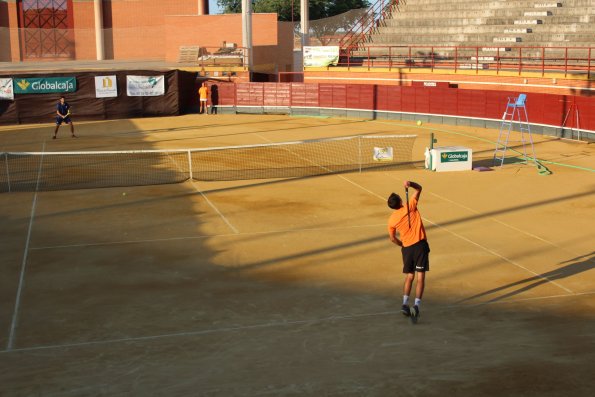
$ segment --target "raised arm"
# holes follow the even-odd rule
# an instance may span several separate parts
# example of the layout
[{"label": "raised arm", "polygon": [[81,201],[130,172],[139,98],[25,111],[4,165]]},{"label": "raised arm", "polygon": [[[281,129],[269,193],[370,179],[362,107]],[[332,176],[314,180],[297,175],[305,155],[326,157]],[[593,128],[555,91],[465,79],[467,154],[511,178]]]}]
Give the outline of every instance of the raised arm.
[{"label": "raised arm", "polygon": [[405,181],[404,184],[405,188],[409,188],[410,187],[414,189],[416,191],[415,192],[412,198],[416,200],[417,201],[419,201],[420,195],[422,190],[422,186],[415,182],[411,181]]}]

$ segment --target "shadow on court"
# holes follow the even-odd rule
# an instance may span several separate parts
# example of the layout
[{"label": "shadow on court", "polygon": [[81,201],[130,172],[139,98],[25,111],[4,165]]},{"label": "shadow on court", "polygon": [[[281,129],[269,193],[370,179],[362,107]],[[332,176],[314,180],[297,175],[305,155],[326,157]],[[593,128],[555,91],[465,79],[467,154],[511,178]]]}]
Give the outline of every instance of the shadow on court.
[{"label": "shadow on court", "polygon": [[[554,270],[505,285],[474,295],[456,302],[457,304],[474,301],[480,298],[491,297],[487,302],[495,302],[504,300],[528,291],[550,282],[564,279],[568,277],[586,272],[595,268],[595,251],[589,254],[580,256],[564,262],[561,264],[562,266]],[[503,292],[512,288],[515,291]]]}]

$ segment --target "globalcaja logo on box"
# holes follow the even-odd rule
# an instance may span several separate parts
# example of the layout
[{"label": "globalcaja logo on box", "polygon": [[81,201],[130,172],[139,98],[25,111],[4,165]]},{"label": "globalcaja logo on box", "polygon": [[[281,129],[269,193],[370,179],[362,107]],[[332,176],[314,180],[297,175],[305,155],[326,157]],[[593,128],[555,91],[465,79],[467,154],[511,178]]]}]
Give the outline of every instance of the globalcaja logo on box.
[{"label": "globalcaja logo on box", "polygon": [[446,152],[441,154],[441,163],[450,162],[461,162],[468,161],[468,152],[464,151],[460,151],[458,152]]},{"label": "globalcaja logo on box", "polygon": [[32,94],[55,93],[59,93],[76,92],[76,77],[47,77],[45,78],[15,78],[14,80],[16,84],[14,88],[15,94]]}]

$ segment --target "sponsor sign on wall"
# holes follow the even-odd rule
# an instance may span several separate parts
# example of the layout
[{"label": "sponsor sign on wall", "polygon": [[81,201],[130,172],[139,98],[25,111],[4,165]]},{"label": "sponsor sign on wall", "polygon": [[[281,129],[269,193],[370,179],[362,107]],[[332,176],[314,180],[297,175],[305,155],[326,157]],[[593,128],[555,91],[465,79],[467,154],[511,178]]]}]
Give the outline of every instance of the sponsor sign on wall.
[{"label": "sponsor sign on wall", "polygon": [[117,97],[117,79],[115,75],[108,76],[95,76],[95,88],[96,98],[100,98]]},{"label": "sponsor sign on wall", "polygon": [[16,77],[14,80],[14,94],[34,94],[57,93],[61,93],[76,92],[76,77],[52,77],[30,78],[24,78]]},{"label": "sponsor sign on wall", "polygon": [[336,66],[339,60],[339,46],[303,46],[303,63],[304,67],[325,67],[331,65]]},{"label": "sponsor sign on wall", "polygon": [[0,78],[0,101],[1,99],[8,100],[14,100],[13,80],[10,78]]},{"label": "sponsor sign on wall", "polygon": [[164,80],[165,80],[163,75],[157,76],[133,76],[129,75],[127,78],[127,96],[160,96],[165,94]]}]

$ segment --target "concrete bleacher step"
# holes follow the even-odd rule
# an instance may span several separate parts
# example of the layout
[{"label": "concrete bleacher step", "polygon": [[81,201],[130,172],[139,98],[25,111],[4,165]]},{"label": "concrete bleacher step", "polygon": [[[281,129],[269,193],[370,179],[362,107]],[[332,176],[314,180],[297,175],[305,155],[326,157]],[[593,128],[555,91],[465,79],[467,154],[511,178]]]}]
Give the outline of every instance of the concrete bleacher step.
[{"label": "concrete bleacher step", "polygon": [[520,0],[407,0],[394,7],[392,13],[372,31],[364,42],[370,45],[492,46],[525,46],[536,47],[593,46],[595,42],[595,0],[560,0],[556,1]]}]

